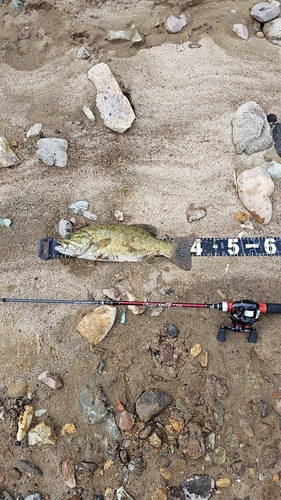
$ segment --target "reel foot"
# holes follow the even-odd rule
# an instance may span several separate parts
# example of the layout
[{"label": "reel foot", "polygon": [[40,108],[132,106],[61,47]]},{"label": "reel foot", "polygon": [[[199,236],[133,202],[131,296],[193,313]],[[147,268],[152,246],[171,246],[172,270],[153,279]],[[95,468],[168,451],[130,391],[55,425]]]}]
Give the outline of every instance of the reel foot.
[{"label": "reel foot", "polygon": [[219,330],[218,336],[218,340],[221,342],[225,342],[226,340],[226,329],[223,327],[222,326]]}]

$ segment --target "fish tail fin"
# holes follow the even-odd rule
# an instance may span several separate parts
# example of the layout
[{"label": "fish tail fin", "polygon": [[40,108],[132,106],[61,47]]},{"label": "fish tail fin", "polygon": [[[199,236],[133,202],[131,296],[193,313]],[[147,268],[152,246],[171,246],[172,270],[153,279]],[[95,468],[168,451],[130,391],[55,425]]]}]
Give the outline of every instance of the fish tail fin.
[{"label": "fish tail fin", "polygon": [[195,236],[187,236],[189,237],[176,238],[174,241],[174,251],[170,258],[171,261],[180,268],[188,271],[191,269],[192,263],[191,255],[190,251],[193,244],[195,240]]}]

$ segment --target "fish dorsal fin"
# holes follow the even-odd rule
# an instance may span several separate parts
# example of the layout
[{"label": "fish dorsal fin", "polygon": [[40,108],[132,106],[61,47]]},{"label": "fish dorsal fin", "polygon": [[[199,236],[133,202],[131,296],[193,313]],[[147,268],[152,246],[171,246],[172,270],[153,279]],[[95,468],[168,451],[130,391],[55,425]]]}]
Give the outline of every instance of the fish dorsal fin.
[{"label": "fish dorsal fin", "polygon": [[134,226],[139,228],[155,237],[157,237],[157,228],[155,226],[146,224],[134,224]]},{"label": "fish dorsal fin", "polygon": [[95,242],[94,244],[97,248],[97,250],[104,248],[110,245],[111,242],[111,238],[106,238]]}]

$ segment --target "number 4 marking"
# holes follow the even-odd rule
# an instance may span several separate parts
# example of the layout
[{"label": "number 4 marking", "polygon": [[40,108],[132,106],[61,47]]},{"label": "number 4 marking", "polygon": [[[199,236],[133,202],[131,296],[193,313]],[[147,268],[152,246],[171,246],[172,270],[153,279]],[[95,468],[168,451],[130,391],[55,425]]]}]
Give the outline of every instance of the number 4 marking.
[{"label": "number 4 marking", "polygon": [[200,239],[196,239],[192,246],[190,250],[191,253],[195,253],[197,255],[195,256],[200,256],[202,254],[203,250],[201,245],[201,241]]}]

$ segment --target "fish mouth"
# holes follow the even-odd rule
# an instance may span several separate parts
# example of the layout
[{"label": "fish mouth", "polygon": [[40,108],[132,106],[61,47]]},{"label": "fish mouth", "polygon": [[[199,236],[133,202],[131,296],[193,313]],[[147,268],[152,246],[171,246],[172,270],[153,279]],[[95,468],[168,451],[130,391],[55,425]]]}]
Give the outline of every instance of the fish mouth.
[{"label": "fish mouth", "polygon": [[74,252],[73,248],[72,248],[65,242],[58,242],[58,245],[55,246],[55,250],[60,253],[67,256],[73,256]]}]

